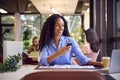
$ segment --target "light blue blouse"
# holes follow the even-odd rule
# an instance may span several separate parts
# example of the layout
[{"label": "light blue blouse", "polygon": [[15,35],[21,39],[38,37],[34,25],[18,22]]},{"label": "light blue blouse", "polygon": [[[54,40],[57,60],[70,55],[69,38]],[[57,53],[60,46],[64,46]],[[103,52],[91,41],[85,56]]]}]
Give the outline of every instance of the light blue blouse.
[{"label": "light blue blouse", "polygon": [[[65,36],[61,36],[60,42],[59,43],[58,48],[54,45],[54,41],[53,39],[50,43],[50,46],[45,45],[41,52],[40,53],[40,64],[45,66],[52,65],[65,65],[63,64],[68,65],[72,64],[72,59],[73,53],[75,55],[82,65],[87,64],[90,59],[91,58],[87,58],[82,52],[78,44],[73,38]],[[67,43],[68,43],[71,42],[72,44],[72,45],[69,51],[65,54],[56,58],[56,59],[49,64],[48,65],[47,57],[54,54],[54,53],[62,47],[67,45]]]}]

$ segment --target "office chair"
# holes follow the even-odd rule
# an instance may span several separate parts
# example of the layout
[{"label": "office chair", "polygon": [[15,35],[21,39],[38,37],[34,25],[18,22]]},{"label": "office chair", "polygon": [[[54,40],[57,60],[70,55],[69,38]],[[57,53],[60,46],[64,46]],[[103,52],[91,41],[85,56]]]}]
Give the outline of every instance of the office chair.
[{"label": "office chair", "polygon": [[26,75],[20,80],[105,80],[105,77],[101,74],[99,72],[93,71],[86,71],[80,70],[76,71],[78,70],[72,71],[65,71],[67,70],[57,71],[52,70],[50,71],[42,71],[31,73],[27,75]]}]

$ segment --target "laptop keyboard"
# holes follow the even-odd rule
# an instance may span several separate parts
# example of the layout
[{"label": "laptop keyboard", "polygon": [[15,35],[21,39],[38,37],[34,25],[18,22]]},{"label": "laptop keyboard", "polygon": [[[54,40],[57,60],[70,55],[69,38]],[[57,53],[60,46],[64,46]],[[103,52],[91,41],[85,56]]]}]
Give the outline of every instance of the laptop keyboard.
[{"label": "laptop keyboard", "polygon": [[117,80],[112,77],[113,76],[108,75],[104,75],[106,79],[107,80]]}]

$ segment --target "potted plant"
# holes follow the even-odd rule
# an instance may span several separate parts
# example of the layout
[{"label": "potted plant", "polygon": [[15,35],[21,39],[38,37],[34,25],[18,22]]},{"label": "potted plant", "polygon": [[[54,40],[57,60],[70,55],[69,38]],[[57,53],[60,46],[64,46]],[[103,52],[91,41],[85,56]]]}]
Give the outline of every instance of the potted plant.
[{"label": "potted plant", "polygon": [[0,63],[0,71],[1,73],[10,71],[12,71],[10,72],[15,71],[20,68],[20,67],[19,63],[22,58],[21,54],[19,52],[17,55],[9,56],[5,62],[4,63]]}]

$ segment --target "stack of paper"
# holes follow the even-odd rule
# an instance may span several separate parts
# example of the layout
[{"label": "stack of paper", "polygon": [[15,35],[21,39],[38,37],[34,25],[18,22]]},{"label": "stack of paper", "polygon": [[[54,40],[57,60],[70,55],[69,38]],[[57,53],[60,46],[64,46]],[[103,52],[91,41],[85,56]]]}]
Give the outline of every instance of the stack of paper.
[{"label": "stack of paper", "polygon": [[94,69],[96,67],[89,65],[90,66],[85,66],[73,65],[56,65],[52,66],[41,66],[38,68],[93,68]]}]

